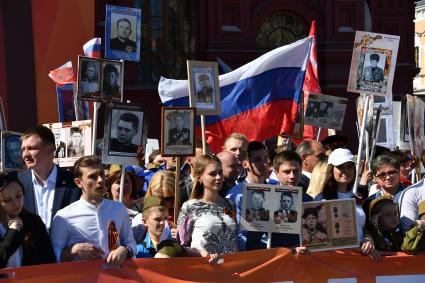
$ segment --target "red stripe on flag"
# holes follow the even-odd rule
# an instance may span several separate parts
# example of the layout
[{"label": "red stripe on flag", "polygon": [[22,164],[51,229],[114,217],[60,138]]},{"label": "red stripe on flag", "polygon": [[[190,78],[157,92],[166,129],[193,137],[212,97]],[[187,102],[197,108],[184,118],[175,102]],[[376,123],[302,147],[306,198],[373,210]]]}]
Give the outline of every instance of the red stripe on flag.
[{"label": "red stripe on flag", "polygon": [[[292,132],[295,123],[298,105],[294,100],[281,100],[265,104],[257,109],[244,112],[220,121],[215,124],[206,126],[206,136],[207,142],[210,146],[211,150],[216,153],[222,150],[225,138],[232,133],[236,132],[244,134],[250,141],[254,140],[261,141],[271,137],[280,135],[283,132]],[[197,135],[201,136],[201,128],[197,126]]]}]

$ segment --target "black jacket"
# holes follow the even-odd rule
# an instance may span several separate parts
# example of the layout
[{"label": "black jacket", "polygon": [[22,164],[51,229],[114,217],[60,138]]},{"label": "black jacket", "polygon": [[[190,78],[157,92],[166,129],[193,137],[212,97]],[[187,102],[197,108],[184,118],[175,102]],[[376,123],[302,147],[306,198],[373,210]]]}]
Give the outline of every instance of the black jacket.
[{"label": "black jacket", "polygon": [[6,227],[7,230],[5,235],[0,239],[0,268],[6,267],[8,260],[21,245],[23,250],[22,266],[55,263],[55,257],[48,234],[47,233],[46,228],[40,217],[23,209],[19,216],[23,222],[23,229],[20,231]]}]

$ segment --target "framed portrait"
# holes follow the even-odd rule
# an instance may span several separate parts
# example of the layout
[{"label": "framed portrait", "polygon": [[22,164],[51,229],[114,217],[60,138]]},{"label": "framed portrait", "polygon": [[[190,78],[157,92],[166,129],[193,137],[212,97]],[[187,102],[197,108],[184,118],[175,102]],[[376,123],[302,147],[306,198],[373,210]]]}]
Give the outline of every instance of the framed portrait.
[{"label": "framed portrait", "polygon": [[115,103],[107,103],[102,156],[103,163],[107,164],[138,165],[138,149],[141,147],[145,148],[147,137],[147,125],[146,112],[143,107],[135,104]]},{"label": "framed portrait", "polygon": [[356,31],[349,78],[347,89],[348,92],[363,93],[381,96],[392,95],[392,86],[396,63],[400,36],[382,34],[359,31]]},{"label": "framed portrait", "polygon": [[219,84],[218,77],[218,65],[216,62],[196,61],[187,60],[187,67],[189,87],[189,99],[191,107],[195,107],[198,115],[219,115],[221,112],[221,105]]},{"label": "framed portrait", "polygon": [[43,124],[53,132],[55,139],[55,147],[54,162],[61,167],[72,167],[75,161],[84,156],[92,154],[91,146],[92,144],[92,120],[83,120],[81,121],[76,121],[59,123]]},{"label": "framed portrait", "polygon": [[1,97],[0,98],[0,113],[1,111],[0,116],[0,130],[4,130],[3,131],[7,130],[7,126],[5,116],[3,101]]},{"label": "framed portrait", "polygon": [[302,203],[301,226],[301,232],[300,234],[302,246],[306,246],[310,251],[315,251],[350,248],[354,248],[359,246],[355,207],[355,199],[342,199],[340,200],[319,201]]},{"label": "framed portrait", "polygon": [[77,95],[78,99],[83,100],[101,101],[100,93],[101,73],[101,64],[102,60],[94,58],[82,56],[78,56],[78,67],[77,90]]},{"label": "framed portrait", "polygon": [[306,107],[304,120],[305,124],[314,125],[314,126],[338,130],[342,129],[343,122],[344,120],[346,107],[348,102],[347,98],[338,97],[334,96],[319,94],[310,94]]},{"label": "framed portrait", "polygon": [[195,156],[195,125],[196,109],[187,107],[162,107],[162,120],[161,143],[161,156]]},{"label": "framed portrait", "polygon": [[120,59],[130,61],[140,61],[141,31],[141,23],[142,15],[140,9],[120,6],[106,5],[105,41],[105,57],[112,59]]},{"label": "framed portrait", "polygon": [[3,172],[8,171],[18,170],[22,170],[26,169],[25,163],[22,158],[21,143],[20,136],[21,138],[21,133],[14,132],[8,131],[1,131],[1,169]]},{"label": "framed portrait", "polygon": [[242,229],[249,231],[272,232],[279,233],[300,234],[300,215],[302,199],[302,188],[276,185],[262,184],[245,184],[242,198],[241,225]]},{"label": "framed portrait", "polygon": [[103,101],[108,101],[121,102],[123,95],[123,89],[124,67],[124,62],[122,61],[106,60],[102,60],[102,78],[101,93],[101,97]]}]

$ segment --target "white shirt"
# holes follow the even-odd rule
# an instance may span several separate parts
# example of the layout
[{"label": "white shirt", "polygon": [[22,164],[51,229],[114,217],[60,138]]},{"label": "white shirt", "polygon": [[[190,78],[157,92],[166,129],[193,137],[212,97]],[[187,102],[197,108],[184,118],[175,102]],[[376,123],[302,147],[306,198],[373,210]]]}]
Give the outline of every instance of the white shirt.
[{"label": "white shirt", "polygon": [[47,179],[45,184],[40,184],[37,179],[32,169],[31,171],[36,205],[35,204],[36,212],[41,218],[46,226],[48,232],[50,227],[52,216],[52,211],[55,192],[56,183],[58,168],[54,165],[52,170],[50,174]]},{"label": "white shirt", "polygon": [[418,211],[419,203],[425,200],[425,177],[422,180],[404,190],[401,194],[399,201],[400,220],[402,231],[408,231],[418,218]]},{"label": "white shirt", "polygon": [[311,177],[312,173],[310,172],[309,172],[302,170],[302,175],[304,175],[308,178],[311,179]]},{"label": "white shirt", "polygon": [[[90,243],[100,248],[104,251],[104,258],[107,258],[110,251],[108,241],[108,225],[114,220],[116,229],[119,235],[119,245],[124,246],[129,246],[135,253],[136,245],[133,236],[130,219],[125,207],[122,203],[106,199],[104,199],[97,207],[80,198],[81,199],[58,211],[53,220],[50,236],[55,254],[58,262],[60,262],[60,256],[63,250],[77,243]],[[73,260],[79,260],[78,257]]]}]

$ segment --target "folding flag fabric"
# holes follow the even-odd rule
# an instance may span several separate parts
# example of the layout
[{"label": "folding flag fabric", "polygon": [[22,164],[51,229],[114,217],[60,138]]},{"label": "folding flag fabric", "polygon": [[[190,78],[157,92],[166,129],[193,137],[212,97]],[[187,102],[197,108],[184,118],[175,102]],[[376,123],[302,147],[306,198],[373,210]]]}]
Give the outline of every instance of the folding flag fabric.
[{"label": "folding flag fabric", "polygon": [[[310,31],[309,36],[313,38],[311,46],[310,56],[307,65],[306,73],[303,87],[304,95],[304,104],[306,108],[308,99],[310,93],[314,93],[321,94],[321,89],[319,84],[318,67],[317,63],[316,26],[316,21],[313,21],[311,27]],[[303,136],[304,140],[309,140],[316,139],[318,132],[318,128],[311,125],[304,125],[304,129]],[[321,140],[327,136],[327,129],[322,129],[320,134],[321,138],[318,140]]]},{"label": "folding flag fabric", "polygon": [[[219,116],[205,116],[207,142],[211,145],[213,152],[220,151],[226,137],[234,132],[245,134],[249,140],[263,140],[284,133],[292,134],[299,104],[312,37],[308,37],[291,44],[277,48],[231,72],[219,76],[219,80],[222,112]],[[161,78],[158,89],[161,100],[166,106],[188,106],[188,84],[186,80],[174,80]],[[201,128],[197,127],[198,133]]]},{"label": "folding flag fabric", "polygon": [[60,67],[54,70],[50,71],[48,75],[56,84],[63,85],[76,82],[76,76],[74,73],[71,60],[69,61]]},{"label": "folding flag fabric", "polygon": [[90,40],[83,46],[84,54],[89,57],[96,58],[101,58],[101,38],[94,38]]}]

